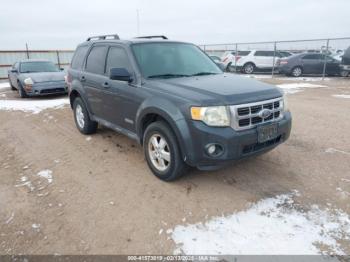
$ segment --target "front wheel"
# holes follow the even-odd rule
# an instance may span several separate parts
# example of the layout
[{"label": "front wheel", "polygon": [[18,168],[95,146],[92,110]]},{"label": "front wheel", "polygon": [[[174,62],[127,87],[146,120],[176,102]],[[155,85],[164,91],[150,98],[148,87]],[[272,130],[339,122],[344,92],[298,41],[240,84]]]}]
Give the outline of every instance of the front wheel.
[{"label": "front wheel", "polygon": [[19,81],[18,84],[18,88],[19,94],[21,98],[26,98],[28,97],[27,94],[22,85]]},{"label": "front wheel", "polygon": [[96,132],[97,128],[97,122],[91,120],[89,116],[88,112],[84,103],[80,97],[79,97],[74,100],[73,106],[75,123],[79,131],[84,134],[91,134]]},{"label": "front wheel", "polygon": [[166,123],[161,121],[157,121],[149,125],[146,130],[144,136],[143,143],[144,151],[147,163],[153,174],[162,180],[167,181],[172,181],[180,177],[185,173],[187,169],[187,165],[183,161],[176,137]]}]

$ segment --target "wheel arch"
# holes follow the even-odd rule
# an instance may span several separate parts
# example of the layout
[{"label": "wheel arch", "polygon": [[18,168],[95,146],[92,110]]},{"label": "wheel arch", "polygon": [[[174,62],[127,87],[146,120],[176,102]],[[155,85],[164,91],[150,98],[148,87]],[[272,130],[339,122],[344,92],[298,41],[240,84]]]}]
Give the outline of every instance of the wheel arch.
[{"label": "wheel arch", "polygon": [[[190,132],[187,121],[180,111],[178,107],[175,107],[171,102],[167,102],[166,107],[162,106],[158,106],[153,101],[152,104],[146,107],[142,105],[137,114],[136,129],[137,135],[139,139],[139,143],[143,146],[143,137],[148,125],[156,121],[162,121],[168,125],[175,136],[182,156],[185,162],[189,157],[189,155],[192,149],[192,145]],[[163,106],[164,104],[162,101],[161,103]]]}]

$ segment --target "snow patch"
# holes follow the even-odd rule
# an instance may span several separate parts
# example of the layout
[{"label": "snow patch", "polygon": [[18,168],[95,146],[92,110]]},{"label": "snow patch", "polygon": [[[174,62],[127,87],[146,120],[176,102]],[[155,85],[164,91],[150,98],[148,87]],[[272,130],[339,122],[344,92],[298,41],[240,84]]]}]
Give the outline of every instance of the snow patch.
[{"label": "snow patch", "polygon": [[52,171],[50,170],[43,170],[39,172],[38,171],[37,176],[47,179],[48,183],[52,183],[53,179],[52,175]]},{"label": "snow patch", "polygon": [[344,254],[344,251],[337,240],[341,239],[347,243],[350,241],[350,220],[349,215],[340,210],[320,209],[316,204],[305,211],[302,207],[294,202],[293,198],[296,196],[297,192],[281,195],[274,198],[269,198],[262,200],[251,206],[248,210],[239,212],[226,217],[216,217],[205,223],[200,223],[184,226],[180,225],[175,227],[171,236],[176,244],[176,253],[180,249],[183,254],[218,254],[235,254],[246,255],[276,254],[280,255],[313,254],[327,253]]},{"label": "snow patch", "polygon": [[342,94],[335,94],[337,95],[332,95],[333,97],[340,98],[350,99],[350,95]]},{"label": "snow patch", "polygon": [[293,94],[299,92],[301,92],[303,88],[317,88],[328,87],[324,85],[315,84],[305,83],[292,83],[288,84],[280,84],[276,86],[284,90],[285,93],[289,94]]},{"label": "snow patch", "polygon": [[332,153],[330,154],[339,153],[347,155],[350,155],[350,153],[345,151],[333,148],[329,148],[324,151],[327,153]]},{"label": "snow patch", "polygon": [[330,78],[326,78],[322,79],[322,77],[286,77],[282,78],[277,78],[275,79],[282,80],[293,81],[297,81],[314,82],[323,81],[327,81],[331,80]]},{"label": "snow patch", "polygon": [[10,87],[9,83],[7,82],[2,82],[4,83],[0,83],[0,91],[9,89]]},{"label": "snow patch", "polygon": [[35,114],[37,114],[44,110],[51,108],[61,108],[69,104],[69,100],[66,98],[60,98],[62,99],[40,100],[0,100],[0,110],[4,110],[11,111],[13,110],[18,111],[29,112]]}]

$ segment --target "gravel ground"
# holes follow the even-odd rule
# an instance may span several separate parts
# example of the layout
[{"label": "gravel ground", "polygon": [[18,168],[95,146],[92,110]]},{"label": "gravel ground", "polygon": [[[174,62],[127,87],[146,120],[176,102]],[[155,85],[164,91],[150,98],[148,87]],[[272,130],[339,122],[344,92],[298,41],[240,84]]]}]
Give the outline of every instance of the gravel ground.
[{"label": "gravel ground", "polygon": [[[288,141],[267,154],[240,162],[215,172],[201,172],[193,169],[187,176],[173,183],[165,183],[155,178],[148,169],[140,146],[126,137],[102,127],[93,136],[83,136],[76,129],[71,110],[67,105],[62,108],[48,108],[34,114],[30,112],[0,110],[0,254],[171,254],[175,252],[185,252],[174,239],[172,233],[176,226],[207,222],[218,216],[225,217],[247,210],[254,203],[293,192],[299,192],[292,197],[299,209],[308,210],[316,205],[322,210],[334,211],[341,210],[345,214],[350,214],[350,123],[349,119],[350,105],[350,79],[335,78],[312,82],[307,79],[290,79],[279,77],[272,79],[264,77],[257,80],[275,84],[308,83],[325,86],[314,88],[298,86],[298,92],[288,95],[289,105],[293,118],[292,134]],[[349,233],[344,232],[336,240],[343,252],[350,254]],[[2,87],[0,91],[0,102],[20,99],[16,92]],[[327,247],[320,246],[319,251],[328,251]]]}]

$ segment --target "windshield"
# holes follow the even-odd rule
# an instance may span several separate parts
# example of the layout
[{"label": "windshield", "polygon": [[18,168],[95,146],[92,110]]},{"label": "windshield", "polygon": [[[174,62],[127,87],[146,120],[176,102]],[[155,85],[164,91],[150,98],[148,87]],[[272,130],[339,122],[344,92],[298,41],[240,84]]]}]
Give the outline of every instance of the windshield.
[{"label": "windshield", "polygon": [[204,53],[197,47],[191,44],[177,43],[143,43],[141,44],[133,44],[132,49],[142,74],[146,78],[162,78],[183,77],[201,75],[218,74],[222,72],[216,64]]},{"label": "windshield", "polygon": [[42,72],[57,72],[59,71],[57,67],[51,62],[23,62],[25,63],[21,63],[20,70],[21,73],[25,73]]}]

